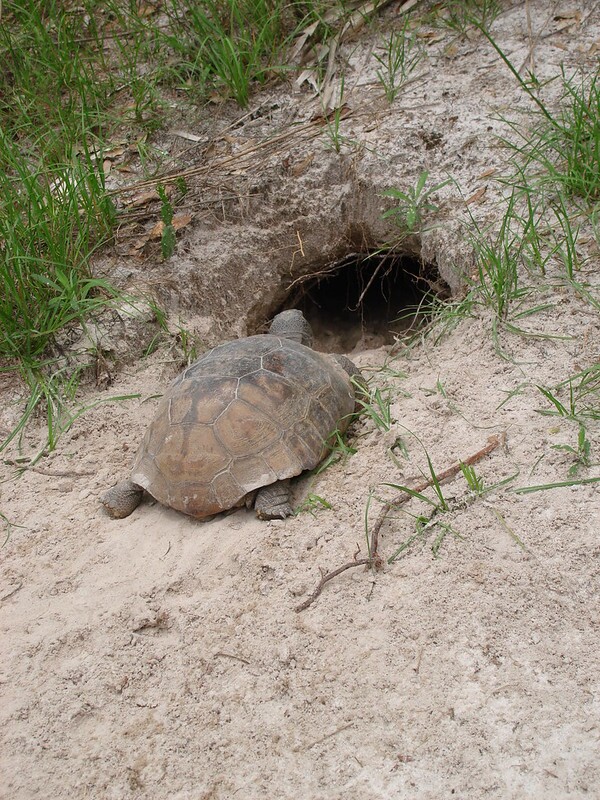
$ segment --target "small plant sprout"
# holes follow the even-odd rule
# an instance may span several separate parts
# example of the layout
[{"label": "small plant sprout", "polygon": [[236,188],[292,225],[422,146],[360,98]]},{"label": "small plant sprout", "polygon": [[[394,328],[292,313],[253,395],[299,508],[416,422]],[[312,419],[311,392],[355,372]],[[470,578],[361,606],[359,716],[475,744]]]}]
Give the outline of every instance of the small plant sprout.
[{"label": "small plant sprout", "polygon": [[443,5],[443,10],[440,16],[440,21],[442,25],[464,36],[472,26],[487,29],[500,14],[501,8],[499,0],[447,0]]},{"label": "small plant sprout", "polygon": [[485,304],[494,310],[498,319],[506,319],[511,301],[519,296],[518,279],[518,265],[523,246],[522,227],[519,219],[515,212],[517,197],[515,191],[511,195],[497,235],[493,239],[478,230],[473,240],[476,259],[476,290],[481,293]]},{"label": "small plant sprout", "polygon": [[[537,385],[538,389],[554,408],[550,409],[538,409],[538,413],[548,416],[558,416],[579,422],[584,419],[600,420],[600,364],[594,364],[563,381],[551,389]],[[556,396],[564,389],[568,389],[568,400],[564,403]]]},{"label": "small plant sprout", "polygon": [[186,327],[179,323],[175,332],[176,340],[177,343],[180,347],[183,355],[183,360],[186,365],[190,364],[198,358],[198,340]]},{"label": "small plant sprout", "polygon": [[556,245],[554,251],[562,263],[564,267],[568,280],[573,281],[575,277],[575,272],[579,269],[580,265],[579,256],[577,250],[577,242],[580,229],[573,226],[570,214],[566,207],[564,198],[559,194],[552,208],[561,233],[555,236]]},{"label": "small plant sprout", "polygon": [[[577,443],[575,447],[565,444],[552,445],[552,449],[570,454],[575,460],[568,472],[568,477],[573,478],[581,467],[587,467],[592,466],[591,457],[591,445],[586,426],[587,420],[600,420],[600,364],[596,364],[568,378],[551,389],[538,385],[537,388],[550,404],[552,408],[537,409],[538,413],[547,416],[556,416],[578,424]],[[565,388],[568,392],[568,397],[563,401],[558,397]]]},{"label": "small plant sprout", "polygon": [[437,532],[431,547],[431,551],[435,559],[439,556],[439,552],[445,539],[448,534],[452,534],[457,539],[464,540],[464,537],[459,533],[449,524],[437,518],[435,510],[430,516],[420,515],[414,517],[415,527],[416,532],[401,544],[387,560],[389,564],[393,563],[407,550],[417,541],[425,542],[428,532],[437,528]]},{"label": "small plant sprout", "polygon": [[316,516],[316,512],[325,509],[330,510],[334,507],[329,502],[319,495],[310,492],[305,499],[300,503],[294,511],[294,515],[298,515],[302,513],[309,513],[314,517]]},{"label": "small plant sprout", "polygon": [[433,500],[420,492],[403,485],[399,485],[391,483],[382,484],[396,490],[404,492],[412,497],[420,500],[433,507],[436,512],[440,511],[445,512],[449,510],[449,504],[443,493],[442,489],[428,452],[425,449],[425,453],[431,478],[431,485],[434,490],[437,500]]},{"label": "small plant sprout", "polygon": [[545,415],[556,415],[570,419],[575,419],[575,407],[573,386],[571,384],[569,388],[569,406],[568,408],[553,394],[551,390],[540,386],[537,387],[538,389],[549,402],[554,406],[554,410],[542,409],[538,410],[538,413]]},{"label": "small plant sprout", "polygon": [[470,490],[473,494],[478,496],[483,494],[485,490],[484,479],[477,475],[474,467],[461,462],[460,468]]},{"label": "small plant sprout", "polygon": [[340,126],[344,111],[344,102],[345,78],[342,74],[337,102],[334,109],[330,111],[324,104],[323,109],[323,117],[325,121],[326,132],[330,145],[339,155],[344,139],[340,132]]},{"label": "small plant sprout", "polygon": [[434,558],[437,558],[442,545],[447,535],[451,534],[458,540],[464,541],[464,537],[455,530],[448,524],[440,521],[436,521],[436,525],[440,529],[437,534],[431,547],[431,550]]},{"label": "small plant sprout", "polygon": [[335,430],[330,436],[329,441],[330,452],[314,471],[314,476],[318,475],[333,464],[355,454],[357,450],[345,442],[343,437],[339,430]]},{"label": "small plant sprout", "polygon": [[569,478],[573,478],[577,473],[581,467],[588,467],[592,466],[591,455],[591,444],[587,436],[587,432],[585,426],[580,423],[579,426],[576,448],[565,444],[553,445],[551,449],[564,452],[574,457],[574,462],[567,472]]},{"label": "small plant sprout", "polygon": [[378,430],[385,432],[389,431],[394,421],[391,415],[391,390],[384,390],[384,393],[378,388],[366,396],[363,387],[360,387],[363,391],[357,394],[357,402],[360,407],[359,416],[364,416],[372,420]]},{"label": "small plant sprout", "polygon": [[408,77],[424,57],[424,53],[414,34],[408,33],[408,18],[405,18],[402,28],[399,32],[392,33],[384,44],[383,54],[374,56],[380,67],[376,70],[377,77],[383,88],[387,100],[391,105],[394,101]]},{"label": "small plant sprout", "polygon": [[422,228],[424,212],[436,212],[438,208],[430,199],[433,194],[453,181],[449,178],[425,190],[425,186],[429,176],[429,171],[422,171],[419,176],[416,185],[404,191],[395,188],[391,188],[383,192],[383,197],[389,197],[397,201],[397,205],[383,213],[382,219],[392,218],[404,235],[411,234]]},{"label": "small plant sprout", "polygon": [[402,437],[398,436],[388,450],[390,457],[396,466],[402,471],[403,466],[397,455],[406,461],[410,459],[409,451],[405,441]]}]

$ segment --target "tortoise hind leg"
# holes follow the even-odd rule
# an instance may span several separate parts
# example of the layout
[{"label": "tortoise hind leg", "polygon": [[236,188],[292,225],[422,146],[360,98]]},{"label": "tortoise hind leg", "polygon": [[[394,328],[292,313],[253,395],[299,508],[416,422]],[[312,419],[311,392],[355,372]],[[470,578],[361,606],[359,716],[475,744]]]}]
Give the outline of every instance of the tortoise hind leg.
[{"label": "tortoise hind leg", "polygon": [[262,520],[281,519],[291,516],[293,512],[290,503],[290,496],[289,479],[285,479],[276,482],[260,489],[257,494],[254,505],[257,517]]},{"label": "tortoise hind leg", "polygon": [[125,480],[117,484],[105,492],[100,498],[100,500],[111,517],[119,519],[129,516],[142,500],[144,490],[138,485],[129,480]]}]

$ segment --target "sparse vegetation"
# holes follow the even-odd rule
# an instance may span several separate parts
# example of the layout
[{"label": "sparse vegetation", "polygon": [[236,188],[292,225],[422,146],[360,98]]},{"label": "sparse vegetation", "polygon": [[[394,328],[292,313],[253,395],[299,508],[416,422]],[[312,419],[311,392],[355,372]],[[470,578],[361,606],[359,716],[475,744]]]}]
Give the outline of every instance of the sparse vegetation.
[{"label": "sparse vegetation", "polygon": [[294,511],[294,515],[298,515],[304,513],[308,513],[315,518],[317,512],[321,510],[331,510],[333,507],[327,500],[320,496],[311,492],[310,492],[297,507]]},{"label": "sparse vegetation", "polygon": [[393,207],[384,212],[383,219],[392,218],[400,230],[402,236],[418,232],[423,225],[425,212],[437,212],[438,206],[429,199],[438,191],[453,181],[448,179],[431,186],[426,191],[425,186],[429,177],[429,171],[422,171],[414,187],[410,187],[404,191],[393,187],[386,190],[381,194],[385,197],[389,197],[397,202]]},{"label": "sparse vegetation", "polygon": [[386,98],[390,104],[394,102],[407,79],[425,56],[423,49],[418,42],[414,33],[409,30],[410,21],[409,17],[405,17],[400,31],[393,32],[383,44],[381,54],[376,53],[374,57],[380,66],[376,72],[377,77],[383,88]]},{"label": "sparse vegetation", "polygon": [[437,11],[435,21],[440,25],[462,35],[466,35],[469,30],[476,26],[488,29],[499,15],[502,9],[499,0],[446,0]]},{"label": "sparse vegetation", "polygon": [[340,82],[337,98],[334,102],[332,111],[323,105],[322,109],[328,145],[338,154],[341,152],[342,145],[345,140],[341,133],[340,127],[344,111],[344,101],[345,79],[342,75]]},{"label": "sparse vegetation", "polygon": [[394,421],[391,414],[391,391],[388,389],[383,391],[377,387],[366,396],[364,393],[357,393],[357,401],[360,407],[358,414],[372,420],[376,428],[382,432],[389,431]]}]

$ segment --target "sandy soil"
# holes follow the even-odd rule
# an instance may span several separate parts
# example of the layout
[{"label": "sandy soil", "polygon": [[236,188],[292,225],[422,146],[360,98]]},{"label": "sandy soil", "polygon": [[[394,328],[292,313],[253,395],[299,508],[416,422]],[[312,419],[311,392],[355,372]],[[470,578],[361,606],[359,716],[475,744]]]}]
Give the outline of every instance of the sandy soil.
[{"label": "sandy soil", "polygon": [[[373,384],[391,392],[394,426],[385,433],[363,418],[350,435],[357,453],[313,479],[301,478],[295,486],[296,503],[313,491],[333,506],[279,522],[260,522],[245,509],[201,523],[146,500],[126,521],[110,521],[97,502],[99,493],[123,475],[176,365],[165,348],[119,371],[109,389],[89,389],[85,402],[139,392],[141,400],[99,404],[77,420],[52,453],[18,477],[10,463],[1,464],[0,509],[11,524],[2,555],[0,622],[2,634],[0,796],[8,798],[229,799],[371,800],[389,798],[580,798],[600,796],[600,566],[600,508],[597,483],[520,495],[515,488],[565,480],[573,458],[553,446],[576,443],[577,425],[538,412],[549,407],[536,385],[552,386],[600,360],[600,320],[591,305],[549,273],[544,297],[552,306],[521,322],[530,332],[558,338],[502,334],[499,348],[493,343],[491,315],[482,308],[437,343],[432,336],[411,348],[381,348],[353,353]],[[373,133],[364,119],[347,134],[370,141],[375,150],[348,156],[357,163],[352,192],[368,172],[370,186],[409,185],[425,166],[439,176],[452,167],[466,195],[475,189],[486,162],[498,164],[504,156],[491,139],[500,124],[486,119],[498,103],[524,103],[510,76],[480,39],[460,40],[447,33],[427,46],[434,70],[381,116]],[[394,495],[383,483],[404,483],[428,470],[422,442],[438,471],[481,450],[491,435],[504,433],[507,442],[476,465],[487,486],[514,479],[475,499],[461,477],[443,487],[451,508],[440,521],[450,526],[435,558],[431,550],[442,528],[431,528],[378,574],[353,568],[329,583],[308,610],[295,611],[320,580],[320,569],[331,570],[365,552],[364,517],[370,489],[380,498]],[[600,33],[597,16],[562,27],[545,3],[531,3],[535,28],[543,32],[534,49],[541,75],[557,74],[560,61],[588,63]],[[530,46],[523,7],[508,9],[493,26],[499,42],[519,66]],[[188,275],[202,238],[216,252],[232,228],[199,219],[173,266]],[[415,533],[414,517],[425,509],[413,501],[384,524],[379,552],[387,559]],[[465,209],[447,202],[445,234],[434,232],[425,246],[447,264],[469,262],[452,222]],[[380,34],[371,30],[345,50],[349,74],[357,75],[351,101],[377,88],[358,70]],[[207,341],[220,331],[247,333],[232,311],[215,306],[212,319],[205,307],[193,323]],[[410,160],[402,148],[436,123],[447,137],[442,152],[431,155],[423,145],[403,182],[401,171]],[[314,175],[337,174],[339,156],[315,140]],[[232,305],[249,313],[278,300],[277,289],[262,301],[244,285]],[[476,213],[482,220],[496,218],[498,190],[491,185]],[[252,224],[240,217],[235,228],[247,257],[251,255]],[[598,250],[580,278],[598,286]],[[42,431],[28,431],[25,453],[34,452]],[[588,433],[597,461],[599,425],[590,423]],[[1,424],[8,427],[19,407],[5,406]],[[264,265],[264,239],[258,240],[254,264]],[[397,24],[393,3],[382,25]],[[458,117],[454,132],[443,127],[449,115]],[[371,524],[381,507],[375,498],[370,507]],[[393,448],[400,436],[410,459]],[[580,472],[581,478],[598,475],[598,466]]]}]

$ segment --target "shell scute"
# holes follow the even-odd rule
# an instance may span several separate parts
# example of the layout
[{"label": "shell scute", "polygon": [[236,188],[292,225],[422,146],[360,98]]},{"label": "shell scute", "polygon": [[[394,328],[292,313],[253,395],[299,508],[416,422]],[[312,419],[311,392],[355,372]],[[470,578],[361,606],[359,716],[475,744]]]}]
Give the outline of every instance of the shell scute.
[{"label": "shell scute", "polygon": [[260,452],[271,441],[280,436],[277,421],[253,408],[242,400],[234,399],[227,408],[227,413],[222,415],[215,423],[214,428],[216,435],[227,451],[234,457],[242,456],[252,452]]},{"label": "shell scute", "polygon": [[262,357],[282,348],[281,340],[277,337],[266,335],[259,335],[221,345],[214,348],[187,368],[180,377],[181,381],[211,376],[232,377],[241,377],[260,368]]},{"label": "shell scute", "polygon": [[170,393],[168,400],[168,421],[170,426],[205,424],[213,423],[228,407],[237,390],[238,382],[237,378],[207,377],[198,386],[188,385],[183,385],[184,391]]},{"label": "shell scute", "polygon": [[272,465],[268,463],[266,459],[268,452],[264,450],[262,455],[250,455],[240,458],[234,459],[231,465],[231,474],[238,484],[243,487],[246,493],[262,486],[268,485],[276,481],[279,477],[279,473],[281,470],[281,462],[277,465],[280,469],[274,469]]},{"label": "shell scute", "polygon": [[244,497],[247,492],[236,480],[229,470],[220,473],[213,478],[211,485],[220,509],[224,509],[234,507]]},{"label": "shell scute", "polygon": [[244,377],[240,382],[237,397],[253,409],[272,417],[275,409],[277,413],[277,423],[281,430],[287,430],[298,416],[298,406],[302,404],[303,394],[299,395],[292,382],[283,376],[273,374],[262,369]]}]

